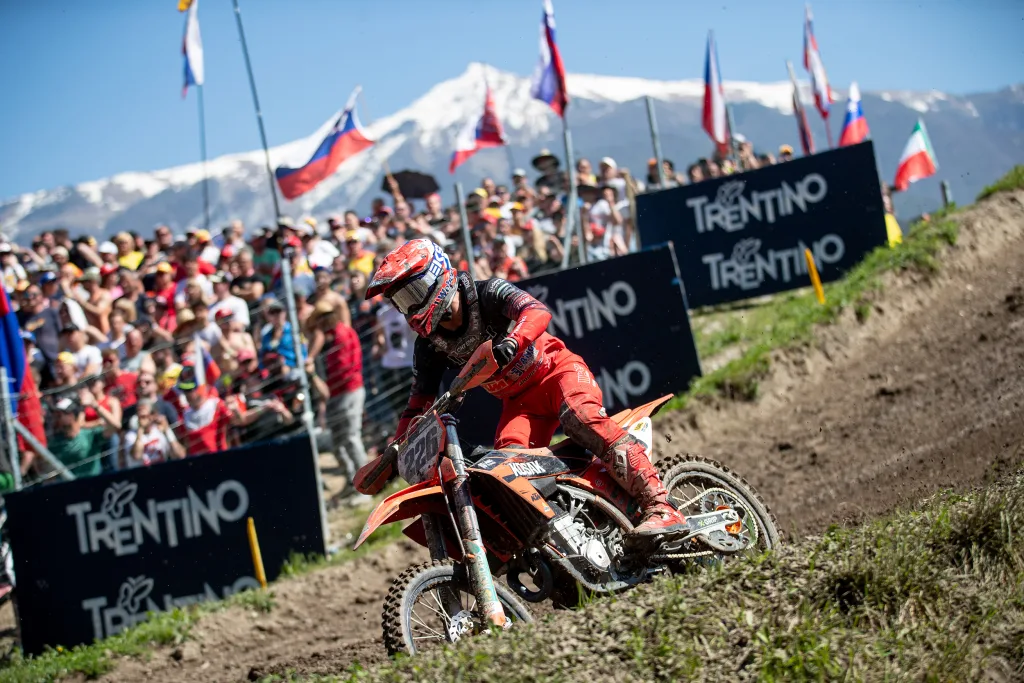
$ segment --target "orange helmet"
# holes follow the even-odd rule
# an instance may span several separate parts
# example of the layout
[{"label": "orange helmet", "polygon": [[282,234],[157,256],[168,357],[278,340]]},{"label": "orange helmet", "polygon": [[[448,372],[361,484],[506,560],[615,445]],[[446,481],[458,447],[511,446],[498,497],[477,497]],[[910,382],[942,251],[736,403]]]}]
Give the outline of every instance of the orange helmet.
[{"label": "orange helmet", "polygon": [[387,255],[375,273],[366,291],[367,300],[382,293],[405,316],[412,329],[422,336],[428,336],[433,332],[449,310],[457,292],[457,273],[441,247],[429,240],[420,238],[409,242],[397,248]]}]

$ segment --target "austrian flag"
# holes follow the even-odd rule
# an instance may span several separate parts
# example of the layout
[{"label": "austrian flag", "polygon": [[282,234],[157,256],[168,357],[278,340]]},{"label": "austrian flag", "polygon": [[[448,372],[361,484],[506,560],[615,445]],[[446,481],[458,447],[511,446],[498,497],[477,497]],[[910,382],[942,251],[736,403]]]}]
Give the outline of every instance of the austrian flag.
[{"label": "austrian flag", "polygon": [[919,119],[914,128],[911,136],[901,156],[895,178],[894,187],[897,191],[905,191],[911,183],[935,175],[938,166],[937,161],[923,122]]},{"label": "austrian flag", "polygon": [[491,91],[488,86],[485,96],[484,110],[479,120],[470,123],[461,130],[456,141],[456,149],[452,156],[449,169],[450,173],[454,173],[456,168],[481,149],[496,147],[506,144],[501,123],[497,115]]}]

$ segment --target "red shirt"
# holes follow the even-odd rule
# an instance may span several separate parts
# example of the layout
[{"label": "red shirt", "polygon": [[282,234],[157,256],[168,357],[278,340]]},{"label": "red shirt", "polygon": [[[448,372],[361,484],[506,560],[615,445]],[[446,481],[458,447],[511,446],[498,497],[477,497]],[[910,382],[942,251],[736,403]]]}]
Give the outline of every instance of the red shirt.
[{"label": "red shirt", "polygon": [[362,351],[357,334],[354,329],[340,321],[333,331],[333,341],[327,344],[328,349],[325,355],[326,377],[329,390],[332,398],[363,387],[362,369]]},{"label": "red shirt", "polygon": [[196,409],[189,407],[185,409],[183,416],[187,455],[192,456],[223,451],[228,449],[227,437],[230,426],[231,414],[224,401],[216,396],[210,396]]},{"label": "red shirt", "polygon": [[108,378],[105,391],[108,396],[116,396],[124,409],[135,404],[137,400],[136,394],[137,374],[132,372],[120,371],[117,376],[112,379]]}]

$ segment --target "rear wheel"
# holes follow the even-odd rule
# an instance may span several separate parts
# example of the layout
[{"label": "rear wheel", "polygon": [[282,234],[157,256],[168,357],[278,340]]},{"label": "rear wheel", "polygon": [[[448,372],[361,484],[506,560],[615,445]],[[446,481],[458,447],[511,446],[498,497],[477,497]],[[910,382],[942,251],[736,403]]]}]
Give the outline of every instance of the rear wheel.
[{"label": "rear wheel", "polygon": [[[723,544],[733,544],[737,547],[744,547],[745,552],[759,553],[777,547],[780,541],[776,519],[761,497],[744,479],[724,465],[713,460],[696,455],[681,454],[659,461],[658,466],[664,486],[669,493],[670,500],[687,516],[712,512],[718,509],[729,508],[740,514],[740,522],[727,528],[729,538],[722,538]],[[720,554],[709,551],[700,554],[710,559],[721,558]]]},{"label": "rear wheel", "polygon": [[[476,600],[470,589],[468,579],[463,567],[448,559],[411,567],[401,574],[394,582],[385,600],[382,620],[384,644],[390,656],[401,652],[410,655],[487,631],[487,621],[476,609]],[[514,623],[530,623],[532,618],[528,610],[507,586],[495,581],[496,593],[506,615]]]}]

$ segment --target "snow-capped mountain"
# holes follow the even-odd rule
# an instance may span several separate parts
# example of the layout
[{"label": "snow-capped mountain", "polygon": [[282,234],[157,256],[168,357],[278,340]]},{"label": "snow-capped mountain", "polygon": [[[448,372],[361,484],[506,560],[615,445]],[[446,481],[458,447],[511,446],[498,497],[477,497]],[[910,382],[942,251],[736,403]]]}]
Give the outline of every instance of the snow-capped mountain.
[{"label": "snow-capped mountain", "polygon": [[[349,161],[311,193],[281,205],[285,213],[319,215],[349,208],[367,210],[370,198],[380,195],[384,161],[394,170],[412,168],[434,174],[448,193],[454,178],[474,188],[485,174],[506,180],[513,165],[528,168],[530,159],[544,146],[562,156],[561,123],[548,107],[529,96],[529,78],[473,63],[459,77],[439,83],[403,110],[363,124],[378,144]],[[882,177],[891,179],[900,151],[917,117],[925,119],[940,165],[940,177],[951,182],[956,199],[969,202],[981,187],[1024,159],[1024,86],[1016,85],[1000,91],[959,97],[939,92],[880,91],[863,93],[863,107],[874,138]],[[680,167],[710,152],[710,144],[700,126],[703,80],[656,81],[637,78],[571,74],[567,79],[572,100],[569,110],[576,157],[610,157],[639,173],[652,153],[643,97],[655,98],[663,152]],[[0,202],[0,230],[22,241],[44,229],[67,227],[74,233],[88,230],[106,235],[122,230],[149,231],[156,223],[166,223],[179,230],[202,223],[202,165],[197,163],[158,171],[122,173],[102,180],[26,194]],[[213,219],[215,226],[237,217],[250,226],[271,221],[273,213],[262,150],[219,157],[208,162]],[[736,127],[762,151],[776,151],[779,144],[798,142],[787,80],[775,83],[725,82],[725,98],[733,105]],[[481,113],[486,78],[511,144],[507,150],[483,150],[461,167],[453,179],[446,170],[458,129]],[[334,120],[335,113],[310,137],[270,149],[272,166],[303,164]],[[907,216],[939,203],[938,179],[917,183],[896,205]],[[809,106],[809,113],[819,149],[827,145],[822,121]],[[844,112],[841,101],[833,108],[832,132],[837,138]]]}]

